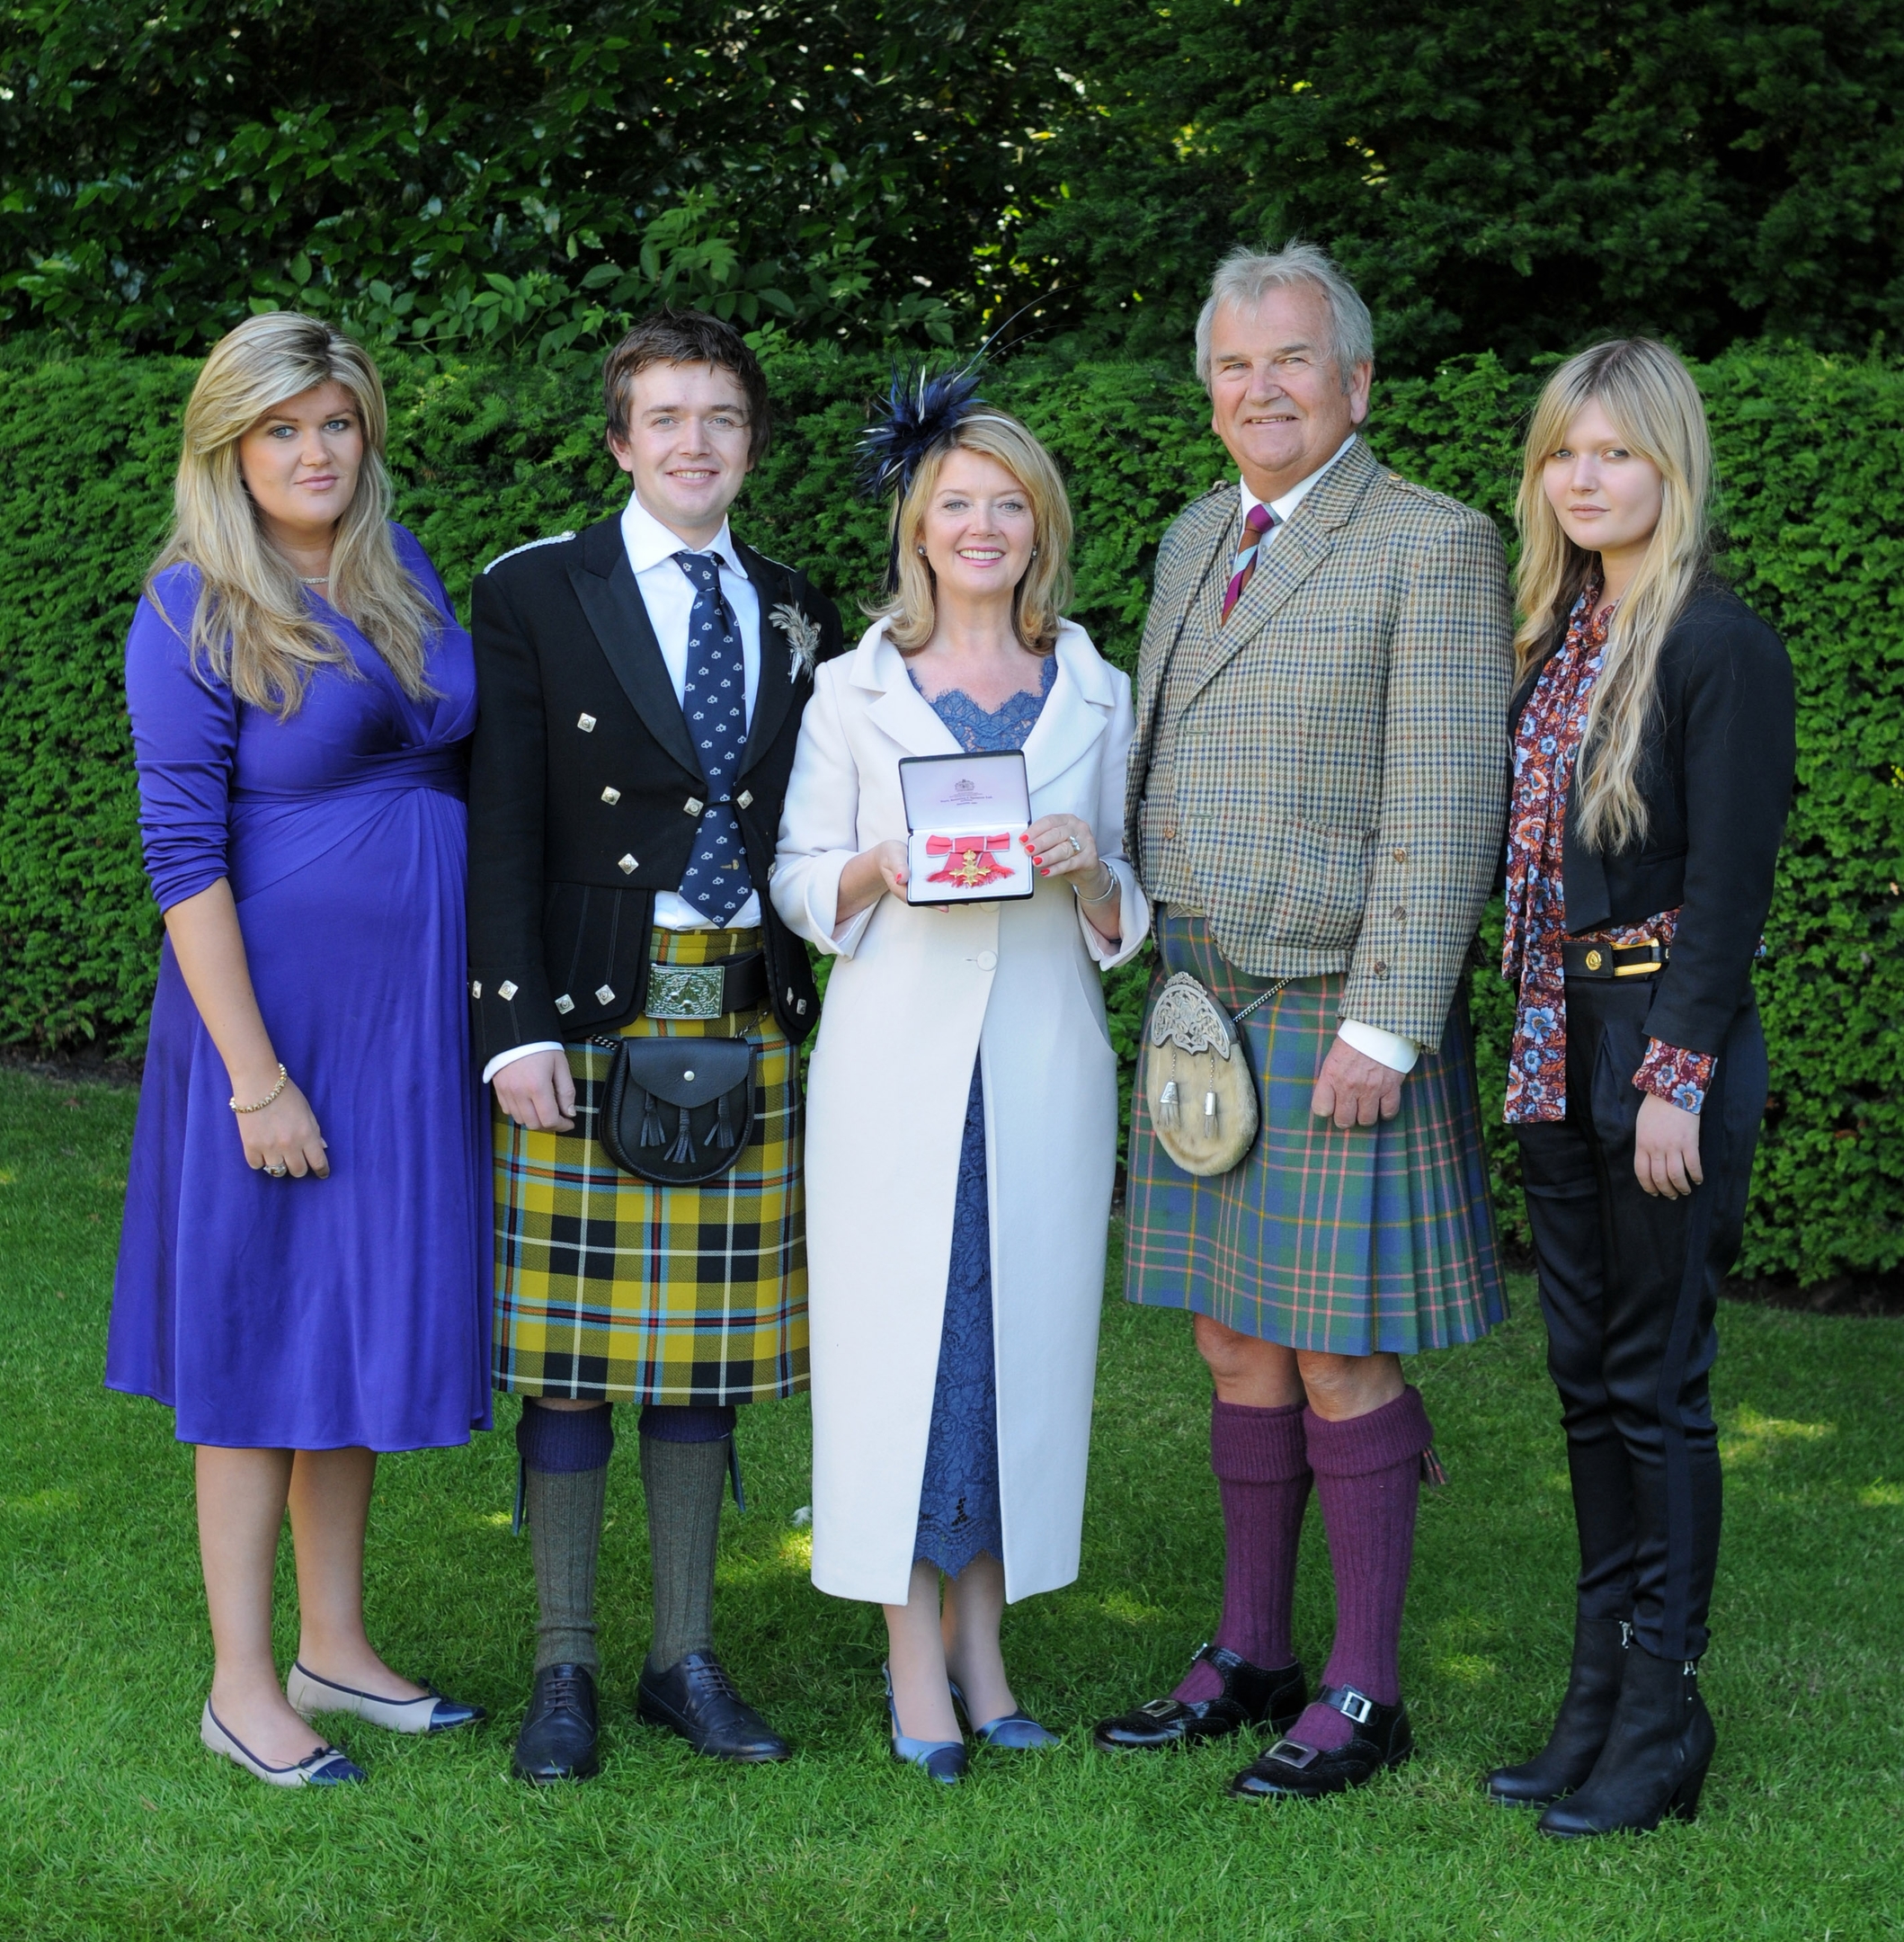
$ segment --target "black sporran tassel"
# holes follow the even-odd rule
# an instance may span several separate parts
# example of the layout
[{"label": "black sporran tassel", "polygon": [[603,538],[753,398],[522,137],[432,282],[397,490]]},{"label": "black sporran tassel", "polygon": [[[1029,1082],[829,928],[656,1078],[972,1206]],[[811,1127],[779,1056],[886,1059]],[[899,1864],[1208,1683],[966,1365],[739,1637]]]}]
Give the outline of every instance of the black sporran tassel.
[{"label": "black sporran tassel", "polygon": [[716,1122],[713,1136],[713,1144],[716,1149],[725,1151],[732,1148],[736,1144],[728,1108],[728,1095],[723,1091],[717,1099]]},{"label": "black sporran tassel", "polygon": [[695,1158],[695,1150],[691,1136],[690,1109],[682,1106],[679,1110],[678,1134],[675,1143],[665,1156],[667,1163],[674,1164],[690,1163]]},{"label": "black sporran tassel", "polygon": [[665,1145],[666,1138],[660,1118],[654,1096],[644,1091],[643,1099],[644,1102],[639,1143],[643,1148]]}]

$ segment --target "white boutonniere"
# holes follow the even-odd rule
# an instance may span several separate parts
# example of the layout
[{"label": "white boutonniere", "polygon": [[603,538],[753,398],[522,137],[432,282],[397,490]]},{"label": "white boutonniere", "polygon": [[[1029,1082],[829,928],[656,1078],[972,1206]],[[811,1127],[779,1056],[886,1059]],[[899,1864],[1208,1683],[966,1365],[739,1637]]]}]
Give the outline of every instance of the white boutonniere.
[{"label": "white boutonniere", "polygon": [[803,671],[811,678],[822,637],[820,625],[793,603],[781,603],[770,610],[770,620],[778,627],[791,645],[789,680],[796,681]]}]

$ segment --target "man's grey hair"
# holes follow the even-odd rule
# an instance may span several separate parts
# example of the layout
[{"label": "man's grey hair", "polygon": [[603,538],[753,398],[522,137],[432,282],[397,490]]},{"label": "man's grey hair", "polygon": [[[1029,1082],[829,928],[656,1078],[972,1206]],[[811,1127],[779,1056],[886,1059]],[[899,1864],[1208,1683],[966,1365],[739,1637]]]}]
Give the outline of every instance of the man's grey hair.
[{"label": "man's grey hair", "polygon": [[1374,334],[1370,312],[1354,288],[1321,247],[1294,239],[1278,251],[1264,252],[1240,245],[1219,263],[1196,328],[1196,373],[1207,392],[1211,385],[1212,328],[1219,307],[1227,302],[1246,312],[1253,310],[1270,290],[1307,283],[1319,289],[1328,304],[1331,320],[1331,353],[1343,390],[1348,390],[1354,368],[1374,361]]}]

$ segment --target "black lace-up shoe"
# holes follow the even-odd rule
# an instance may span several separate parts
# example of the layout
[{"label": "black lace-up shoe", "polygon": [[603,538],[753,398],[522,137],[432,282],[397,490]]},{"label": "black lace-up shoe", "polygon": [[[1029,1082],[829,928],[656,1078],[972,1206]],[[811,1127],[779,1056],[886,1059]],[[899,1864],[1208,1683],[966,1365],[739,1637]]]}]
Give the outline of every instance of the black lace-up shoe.
[{"label": "black lace-up shoe", "polygon": [[1406,1712],[1401,1705],[1383,1706],[1351,1688],[1322,1687],[1316,1701],[1339,1712],[1352,1723],[1355,1733],[1346,1747],[1322,1750],[1287,1738],[1279,1740],[1232,1781],[1228,1790],[1232,1796],[1319,1798],[1364,1784],[1380,1772],[1404,1763],[1415,1750]]},{"label": "black lace-up shoe", "polygon": [[598,1772],[598,1715],[594,1678],[587,1668],[574,1664],[556,1664],[537,1671],[528,1710],[512,1754],[512,1768],[519,1777],[538,1785],[586,1777]]},{"label": "black lace-up shoe", "polygon": [[791,1749],[739,1695],[724,1667],[712,1652],[692,1652],[662,1673],[644,1670],[637,1689],[637,1714],[645,1723],[672,1730],[700,1753],[737,1762],[760,1763],[789,1759]]},{"label": "black lace-up shoe", "polygon": [[1300,1662],[1277,1670],[1256,1667],[1227,1649],[1206,1644],[1192,1661],[1210,1664],[1223,1679],[1223,1690],[1209,1699],[1188,1703],[1170,1697],[1153,1699],[1124,1715],[1099,1723],[1092,1742],[1100,1750],[1114,1751],[1148,1750],[1230,1736],[1247,1725],[1266,1725],[1279,1733],[1294,1724],[1306,1705],[1306,1679]]}]

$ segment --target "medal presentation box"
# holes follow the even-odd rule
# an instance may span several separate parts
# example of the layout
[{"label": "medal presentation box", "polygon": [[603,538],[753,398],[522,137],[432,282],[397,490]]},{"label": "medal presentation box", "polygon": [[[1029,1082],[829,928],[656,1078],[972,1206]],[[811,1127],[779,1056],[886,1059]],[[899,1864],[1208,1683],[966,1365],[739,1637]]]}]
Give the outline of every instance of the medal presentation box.
[{"label": "medal presentation box", "polygon": [[1029,898],[1036,892],[1035,868],[1020,840],[1029,824],[1028,786],[1021,751],[903,758],[898,766],[908,823],[907,903],[933,905]]}]

